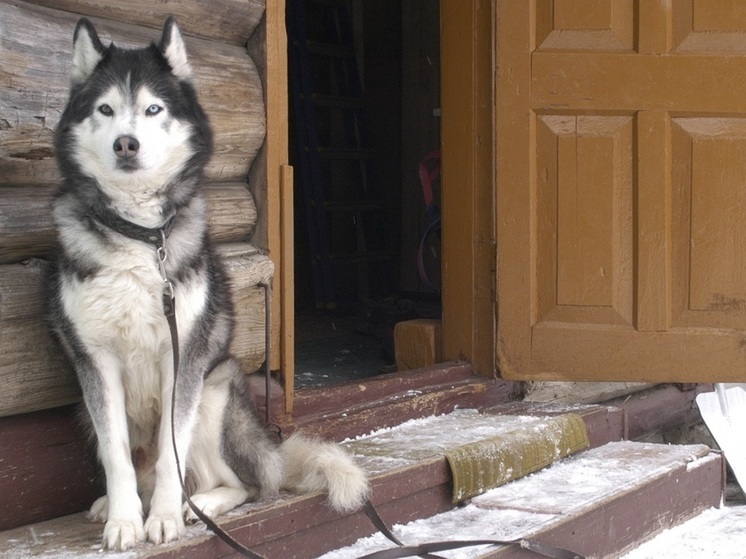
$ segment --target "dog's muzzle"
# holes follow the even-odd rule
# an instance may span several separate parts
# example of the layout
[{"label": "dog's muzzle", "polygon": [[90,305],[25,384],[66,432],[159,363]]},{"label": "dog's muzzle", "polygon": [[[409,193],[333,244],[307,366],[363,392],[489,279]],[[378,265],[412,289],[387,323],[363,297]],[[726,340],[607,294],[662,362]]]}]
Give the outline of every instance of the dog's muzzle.
[{"label": "dog's muzzle", "polygon": [[140,147],[139,141],[133,136],[124,135],[117,138],[114,142],[113,149],[117,157],[117,168],[124,170],[134,170],[138,168],[136,160]]}]

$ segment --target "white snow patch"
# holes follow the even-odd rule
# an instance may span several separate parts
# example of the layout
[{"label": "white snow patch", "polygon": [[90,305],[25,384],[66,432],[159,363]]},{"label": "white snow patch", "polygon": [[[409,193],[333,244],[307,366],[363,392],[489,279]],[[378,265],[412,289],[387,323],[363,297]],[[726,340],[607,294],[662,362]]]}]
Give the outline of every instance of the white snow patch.
[{"label": "white snow patch", "polygon": [[746,555],[746,507],[712,508],[684,523],[661,533],[656,537],[623,556],[623,559],[688,559],[700,558],[743,559]]},{"label": "white snow patch", "polygon": [[[621,441],[607,444],[555,463],[548,468],[506,485],[496,491],[477,497],[472,501],[484,507],[509,506],[526,510],[558,511],[589,506],[601,495],[607,495],[640,484],[645,480],[657,476],[672,463],[686,461],[692,458],[692,447],[667,447],[671,450],[657,460],[647,455],[646,449],[652,445],[627,441]],[[552,491],[546,491],[546,487],[552,487]]]},{"label": "white snow patch", "polygon": [[484,414],[472,409],[462,409],[443,415],[410,420],[395,427],[378,430],[352,440],[342,442],[346,448],[370,474],[376,474],[395,467],[404,467],[422,460],[442,456],[448,451],[463,445],[503,435],[527,427],[534,427],[538,432],[553,419],[544,417]]}]

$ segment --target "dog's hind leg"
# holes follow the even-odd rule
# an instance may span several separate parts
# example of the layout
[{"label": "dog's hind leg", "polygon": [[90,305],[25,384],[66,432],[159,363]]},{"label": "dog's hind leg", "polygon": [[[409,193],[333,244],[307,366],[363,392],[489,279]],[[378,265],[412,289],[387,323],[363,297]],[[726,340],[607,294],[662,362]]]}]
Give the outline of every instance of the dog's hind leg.
[{"label": "dog's hind leg", "polygon": [[[249,500],[276,494],[279,490],[282,474],[281,462],[274,445],[270,442],[250,407],[250,396],[242,389],[244,378],[237,361],[229,359],[217,366],[205,382],[190,452],[189,469],[189,484],[192,502],[203,512],[211,517],[219,516]],[[196,515],[186,503],[183,511],[187,520],[196,520]]]},{"label": "dog's hind leg", "polygon": [[[252,493],[243,487],[234,487],[220,486],[208,491],[195,494],[190,498],[195,506],[202,512],[210,518],[214,518],[237,507],[250,500]],[[185,520],[189,522],[194,522],[198,520],[197,514],[191,508],[187,502],[183,507]]]},{"label": "dog's hind leg", "polygon": [[238,364],[234,361],[230,361],[237,372],[232,378],[227,391],[227,401],[223,418],[222,433],[222,446],[221,450],[223,458],[246,487],[255,487],[259,497],[264,498],[277,495],[281,488],[284,475],[284,465],[277,443],[272,440],[270,434],[257,416],[250,387],[251,383],[249,378],[239,370]]}]

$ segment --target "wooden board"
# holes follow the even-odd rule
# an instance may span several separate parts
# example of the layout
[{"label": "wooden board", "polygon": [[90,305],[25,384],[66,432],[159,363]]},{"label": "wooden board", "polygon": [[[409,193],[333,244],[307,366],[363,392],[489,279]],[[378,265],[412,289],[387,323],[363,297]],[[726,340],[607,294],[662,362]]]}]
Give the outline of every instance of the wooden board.
[{"label": "wooden board", "polygon": [[[0,494],[6,499],[0,513],[0,530],[79,511],[88,507],[101,492],[100,480],[94,479],[96,470],[92,444],[87,444],[87,437],[76,420],[76,405],[0,419]],[[424,410],[423,401],[431,406],[436,399],[432,391],[420,399],[410,393],[428,384],[427,374],[420,373],[408,374],[406,380],[389,375],[345,388],[335,386],[327,396],[323,390],[302,391],[300,412],[294,416],[307,432],[338,441],[382,427],[418,417],[422,413],[432,410],[442,414],[451,411],[466,400],[453,395],[452,385],[442,385],[441,390],[450,389],[442,395],[441,405]],[[335,401],[365,401],[365,385],[371,387],[370,411],[350,422],[334,422],[334,418],[344,419],[343,412],[327,413]],[[507,391],[484,390],[470,402],[478,407],[509,399]],[[78,516],[69,528],[69,534],[95,534],[94,539],[100,536],[100,527]],[[442,380],[448,378],[469,379],[472,372],[467,365],[444,367],[435,375]],[[274,395],[277,401],[275,420],[281,420],[284,401],[278,390]],[[285,434],[291,433],[297,426],[282,423]],[[263,404],[263,396],[258,395],[258,405]],[[0,558],[3,554],[0,536]],[[481,379],[483,388],[488,381]]]},{"label": "wooden board", "polygon": [[[67,99],[73,34],[78,15],[19,2],[0,0],[0,18],[3,22],[3,40],[0,44],[0,55],[3,71],[0,75],[0,153],[0,182],[6,185],[49,185],[59,180],[53,149],[53,133]],[[206,171],[208,179],[215,181],[246,180],[249,169],[265,138],[265,116],[262,83],[255,66],[244,48],[192,37],[185,37],[195,76],[196,87],[215,133],[215,153]],[[160,32],[128,24],[92,18],[104,44],[113,39],[120,47],[139,47],[160,39]]]},{"label": "wooden board", "polygon": [[0,419],[0,492],[3,496],[3,505],[0,509],[0,530],[87,509],[104,491],[103,478],[96,463],[94,446],[89,442],[79,419],[76,405],[52,410]]},{"label": "wooden board", "polygon": [[588,382],[562,382],[546,381],[544,382],[526,382],[524,389],[524,400],[528,402],[564,402],[576,404],[585,404],[598,403],[650,388],[655,385],[651,383],[629,383],[619,382],[615,383],[609,382],[602,383]]},{"label": "wooden board", "polygon": [[278,294],[281,304],[280,345],[280,357],[282,365],[282,381],[285,400],[285,413],[291,414],[293,410],[295,379],[295,293],[294,277],[295,273],[294,228],[294,198],[293,167],[284,165],[282,169],[281,194],[281,206],[282,258],[280,270],[282,274],[280,281],[281,290]]},{"label": "wooden board", "polygon": [[[48,257],[54,245],[56,235],[52,212],[52,204],[55,187],[5,187],[0,190],[0,264],[17,262],[32,257]],[[256,207],[245,183],[214,183],[205,186],[203,192],[208,204],[208,227],[212,240],[219,243],[249,240],[256,223]]]},{"label": "wooden board", "polygon": [[[723,457],[700,444],[683,447],[623,442],[591,450],[574,458],[579,462],[586,462],[577,473],[581,477],[605,476],[614,481],[603,491],[590,491],[588,483],[567,483],[550,474],[554,472],[570,475],[573,459],[530,478],[524,478],[513,484],[501,495],[498,491],[477,499],[477,506],[488,510],[523,511],[526,519],[518,524],[525,532],[527,528],[541,541],[575,551],[587,557],[616,557],[648,537],[712,507],[720,506],[724,480]],[[484,559],[528,559],[535,555],[514,547],[497,549],[480,556]],[[538,518],[554,517],[550,521],[538,522],[544,526],[531,525],[531,517]],[[562,503],[561,509],[551,505],[553,501]],[[644,473],[638,474],[638,466]]]},{"label": "wooden board", "polygon": [[[0,266],[0,301],[2,305],[0,316],[0,384],[4,387],[0,394],[0,417],[29,412],[79,402],[80,396],[75,376],[50,332],[45,319],[44,279],[49,264],[36,258],[23,263]],[[264,360],[265,343],[264,328],[264,294],[261,288],[255,287],[258,281],[264,281],[274,273],[271,261],[250,245],[243,242],[218,246],[224,258],[228,274],[231,280],[236,313],[236,331],[231,349],[248,370],[256,370]]]},{"label": "wooden board", "polygon": [[129,0],[125,2],[109,2],[105,0],[30,0],[31,3],[84,16],[126,22],[145,27],[160,29],[166,17],[172,15],[176,17],[180,26],[185,33],[243,47],[264,15],[265,0],[212,0],[207,4],[196,2],[153,2],[149,0]]}]

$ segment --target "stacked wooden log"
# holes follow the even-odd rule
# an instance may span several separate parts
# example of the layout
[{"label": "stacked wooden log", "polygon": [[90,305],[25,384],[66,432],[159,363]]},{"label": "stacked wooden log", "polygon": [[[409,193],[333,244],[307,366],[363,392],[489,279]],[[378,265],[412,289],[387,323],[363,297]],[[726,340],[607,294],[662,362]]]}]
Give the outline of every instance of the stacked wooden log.
[{"label": "stacked wooden log", "polygon": [[0,417],[70,404],[80,400],[76,380],[56,341],[50,336],[45,319],[44,276],[56,237],[51,212],[52,195],[60,181],[53,150],[53,133],[67,99],[73,30],[81,15],[91,18],[105,44],[111,39],[119,46],[139,46],[158,40],[166,15],[175,15],[184,33],[195,73],[196,87],[215,131],[215,154],[207,170],[205,193],[209,203],[209,228],[226,260],[237,310],[237,335],[232,349],[249,370],[258,368],[264,360],[264,293],[257,284],[272,277],[272,263],[251,240],[266,237],[266,233],[255,231],[266,189],[266,173],[252,169],[252,186],[246,183],[253,163],[262,164],[265,159],[257,157],[265,138],[265,114],[262,78],[257,68],[264,68],[264,61],[254,62],[249,53],[262,52],[263,30],[264,0],[212,0],[208,3],[186,2],[155,3],[145,0],[112,3],[105,0],[34,0],[30,2],[0,0],[1,39],[0,47],[0,285]]}]

